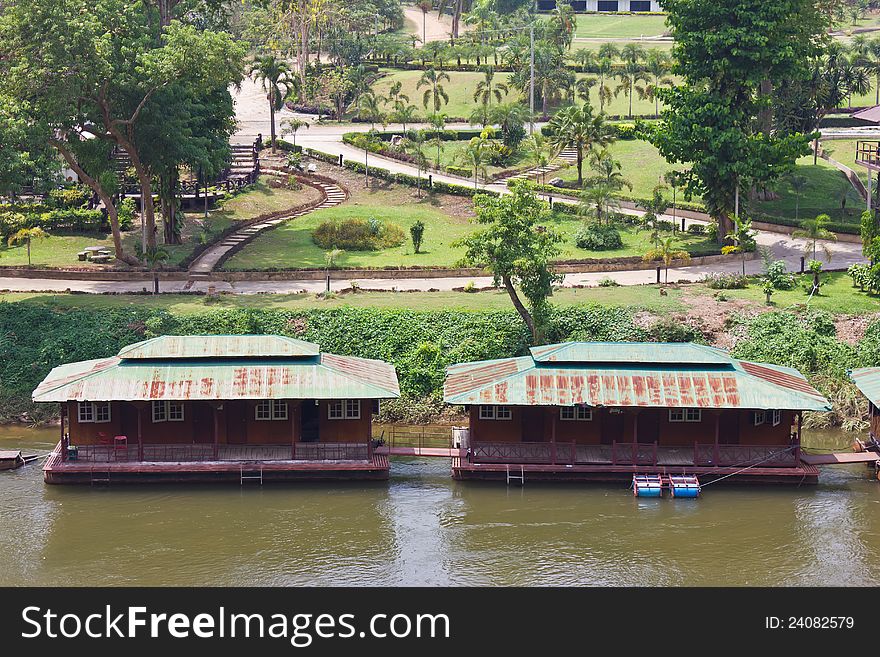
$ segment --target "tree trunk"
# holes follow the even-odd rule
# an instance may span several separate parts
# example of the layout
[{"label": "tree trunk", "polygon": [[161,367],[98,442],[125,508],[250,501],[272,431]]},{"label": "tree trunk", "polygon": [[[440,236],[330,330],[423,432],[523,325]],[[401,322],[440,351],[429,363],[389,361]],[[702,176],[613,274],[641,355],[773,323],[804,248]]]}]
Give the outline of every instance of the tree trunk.
[{"label": "tree trunk", "polygon": [[300,74],[302,86],[305,89],[306,81],[306,72],[309,56],[309,24],[307,6],[309,0],[302,0],[300,5],[301,9],[301,29]]},{"label": "tree trunk", "polygon": [[717,217],[718,229],[718,241],[719,245],[723,245],[726,237],[733,230],[733,221],[727,213],[722,213]]},{"label": "tree trunk", "polygon": [[163,218],[164,238],[164,244],[180,244],[182,240],[177,220],[177,188],[179,175],[176,168],[160,177],[160,199]]},{"label": "tree trunk", "polygon": [[538,338],[535,324],[533,318],[520,299],[509,276],[503,275],[502,281],[515,308],[519,313],[528,327],[531,333],[533,344],[537,344]]},{"label": "tree trunk", "polygon": [[107,210],[113,240],[116,260],[135,266],[142,264],[135,257],[125,254],[123,249],[117,209],[112,199],[96,179],[88,175],[75,159],[71,151],[60,142],[52,140],[52,144],[59,152],[71,168],[85,184],[89,186],[99,197]]},{"label": "tree trunk", "polygon": [[274,99],[275,94],[274,89],[271,89],[269,94],[270,114],[270,124],[271,150],[274,155],[276,152],[276,143]]},{"label": "tree trunk", "polygon": [[583,162],[583,147],[580,143],[577,146],[577,159],[578,181],[578,186],[581,187],[583,186],[582,168]]},{"label": "tree trunk", "polygon": [[160,15],[160,28],[164,29],[166,27],[170,24],[172,18],[173,8],[178,2],[180,0],[158,0],[158,7]]}]

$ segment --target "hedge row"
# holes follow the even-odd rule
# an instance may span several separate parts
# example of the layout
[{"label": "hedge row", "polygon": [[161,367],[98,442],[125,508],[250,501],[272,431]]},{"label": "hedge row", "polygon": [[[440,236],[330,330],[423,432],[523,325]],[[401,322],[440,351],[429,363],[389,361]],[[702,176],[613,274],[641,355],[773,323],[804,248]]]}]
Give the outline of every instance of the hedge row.
[{"label": "hedge row", "polygon": [[277,148],[285,152],[301,153],[303,149],[300,145],[296,145],[292,143],[285,140],[276,138],[276,144]]},{"label": "hedge row", "polygon": [[38,227],[50,233],[55,231],[74,232],[96,232],[109,230],[109,225],[104,214],[99,210],[71,209],[55,209],[42,212],[36,212],[0,211],[0,239],[5,240],[20,229]]},{"label": "hedge row", "polygon": [[[575,189],[562,188],[529,180],[524,181],[514,180],[510,180],[506,183],[508,187],[517,182],[524,182],[527,187],[537,192],[553,196],[561,196],[576,197],[579,191]],[[702,204],[683,201],[677,201],[675,206],[679,209],[690,210],[700,212],[704,212],[705,208]],[[650,199],[625,195],[617,195],[620,200],[636,203]]]}]

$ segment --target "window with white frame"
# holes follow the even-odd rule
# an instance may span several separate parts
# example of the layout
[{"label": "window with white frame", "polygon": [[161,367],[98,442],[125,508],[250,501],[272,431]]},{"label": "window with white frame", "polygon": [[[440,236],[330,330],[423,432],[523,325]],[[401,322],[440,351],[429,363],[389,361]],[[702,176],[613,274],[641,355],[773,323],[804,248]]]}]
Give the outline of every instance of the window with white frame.
[{"label": "window with white frame", "polygon": [[495,405],[481,405],[479,408],[479,419],[484,420],[510,420],[512,417],[511,407]]},{"label": "window with white frame", "polygon": [[765,423],[766,419],[766,415],[765,411],[761,410],[762,411],[753,411],[753,425],[758,426]]},{"label": "window with white frame", "polygon": [[259,421],[284,420],[288,420],[288,405],[286,401],[280,400],[260,400],[255,407],[255,419]]},{"label": "window with white frame", "polygon": [[360,419],[360,400],[333,400],[328,403],[328,419],[332,420],[345,419]]},{"label": "window with white frame", "polygon": [[79,402],[77,417],[79,423],[109,423],[111,420],[110,402]]},{"label": "window with white frame", "polygon": [[170,401],[164,400],[162,401],[156,401],[152,402],[152,421],[155,423],[170,421],[175,422],[182,422],[185,418],[183,401]]},{"label": "window with white frame", "polygon": [[778,426],[782,421],[782,410],[772,410],[772,426]]},{"label": "window with white frame", "polygon": [[592,409],[584,406],[565,406],[560,408],[560,419],[570,421],[580,420],[581,421],[588,421],[592,420]]},{"label": "window with white frame", "polygon": [[674,408],[669,410],[669,422],[683,422],[698,423],[702,421],[702,409],[684,408]]}]

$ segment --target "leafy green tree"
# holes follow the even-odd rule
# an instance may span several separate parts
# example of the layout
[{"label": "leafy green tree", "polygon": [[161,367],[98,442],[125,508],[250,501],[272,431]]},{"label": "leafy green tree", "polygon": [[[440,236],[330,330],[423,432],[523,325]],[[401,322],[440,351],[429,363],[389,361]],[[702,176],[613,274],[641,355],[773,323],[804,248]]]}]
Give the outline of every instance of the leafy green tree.
[{"label": "leafy green tree", "polygon": [[309,129],[310,125],[307,120],[296,118],[295,117],[286,119],[282,123],[282,137],[288,130],[293,138],[292,144],[295,146],[296,133],[303,128]]},{"label": "leafy green tree", "polygon": [[735,245],[742,258],[742,273],[744,277],[745,273],[746,254],[754,243],[754,233],[752,230],[752,221],[751,219],[734,215],[734,229],[727,235],[727,239]]},{"label": "leafy green tree", "polygon": [[418,219],[410,228],[411,239],[414,247],[414,251],[417,255],[420,251],[423,240],[425,228],[425,223]]},{"label": "leafy green tree", "polygon": [[819,53],[828,25],[828,16],[811,0],[783,0],[769,4],[759,0],[720,0],[711,4],[695,0],[662,0],[675,43],[673,51],[676,63],[673,71],[683,79],[682,85],[657,91],[665,106],[661,127],[654,132],[650,139],[670,163],[693,163],[686,173],[685,196],[701,195],[710,215],[718,222],[720,240],[731,230],[736,190],[764,187],[792,170],[797,157],[807,154],[810,136],[791,130],[781,122],[768,132],[759,120],[773,97],[766,91],[773,81],[806,81],[810,75],[810,61]]},{"label": "leafy green tree", "polygon": [[457,155],[456,159],[460,162],[467,165],[472,169],[474,178],[474,189],[478,189],[478,177],[481,173],[485,178],[487,175],[487,167],[492,146],[490,138],[493,131],[490,127],[482,131],[480,136],[471,138],[468,143]]},{"label": "leafy green tree", "polygon": [[421,174],[423,170],[427,169],[428,161],[425,151],[426,140],[424,131],[416,130],[410,133],[403,141],[403,151],[413,157],[417,167],[417,191],[420,199],[422,194],[421,178]]},{"label": "leafy green tree", "polygon": [[[459,241],[466,248],[465,261],[474,266],[485,266],[492,271],[496,285],[503,284],[514,306],[530,330],[533,343],[540,344],[550,305],[548,301],[553,284],[561,280],[561,276],[552,270],[552,261],[560,252],[558,245],[563,238],[544,225],[550,218],[549,206],[542,201],[521,182],[514,182],[510,193],[499,197],[477,194],[474,198],[477,223],[486,227]],[[520,288],[530,307],[526,308],[519,296],[516,287]]]},{"label": "leafy green tree", "polygon": [[690,262],[690,254],[686,251],[680,249],[677,245],[673,236],[663,238],[659,238],[656,246],[646,253],[643,257],[644,262],[662,261],[664,265],[664,282],[668,284],[668,270],[673,260],[680,260],[684,263]]},{"label": "leafy green tree", "polygon": [[556,113],[548,124],[551,142],[558,147],[563,148],[571,147],[575,148],[577,156],[578,185],[583,187],[583,164],[585,157],[593,148],[605,148],[617,139],[612,127],[606,123],[603,114],[594,114],[591,106],[586,103],[580,106],[571,106],[563,108]]},{"label": "leafy green tree", "polygon": [[493,97],[496,103],[500,103],[502,99],[508,92],[508,86],[503,83],[495,81],[495,71],[493,67],[487,67],[483,72],[484,78],[478,82],[473,95],[474,102],[478,102],[485,108],[487,113]]}]

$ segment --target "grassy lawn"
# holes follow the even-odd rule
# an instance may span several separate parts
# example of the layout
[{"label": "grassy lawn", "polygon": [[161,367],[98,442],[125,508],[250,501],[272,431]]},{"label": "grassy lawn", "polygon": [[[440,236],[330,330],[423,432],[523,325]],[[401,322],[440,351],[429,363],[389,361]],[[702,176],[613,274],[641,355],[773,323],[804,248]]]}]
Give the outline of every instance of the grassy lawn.
[{"label": "grassy lawn", "polygon": [[856,172],[866,185],[868,178],[866,167],[855,163],[856,139],[822,139],[821,144],[824,151],[833,159],[847,166]]},{"label": "grassy lawn", "polygon": [[[346,251],[337,260],[337,266],[370,268],[419,266],[452,267],[464,256],[464,248],[452,245],[455,241],[473,232],[477,227],[471,220],[470,204],[462,208],[461,200],[453,202],[448,197],[438,196],[419,200],[410,189],[388,186],[368,191],[354,189],[352,198],[346,203],[310,214],[284,225],[257,238],[222,265],[224,269],[320,268],[325,266],[325,250],[312,241],[312,231],[324,221],[339,221],[351,218],[374,219],[401,225],[408,239],[400,246],[378,251]],[[581,219],[565,213],[555,213],[549,225],[564,237],[559,260],[639,256],[650,250],[649,233],[628,226],[621,230],[624,246],[619,249],[604,251],[588,251],[577,247],[573,241],[582,224]],[[716,246],[706,237],[675,233],[680,247],[694,254],[713,252]],[[415,255],[407,230],[417,220],[421,220],[426,226],[422,251]],[[457,203],[456,211],[449,212],[442,208],[449,203]]]},{"label": "grassy lawn", "polygon": [[[468,118],[476,106],[473,95],[477,85],[484,76],[479,72],[461,72],[453,71],[448,73],[450,80],[441,83],[449,98],[449,103],[442,107],[441,112],[452,118]],[[381,69],[389,74],[379,80],[372,89],[379,95],[386,95],[391,84],[397,81],[402,82],[402,93],[408,96],[411,104],[416,106],[420,117],[433,112],[433,105],[429,103],[430,111],[426,111],[422,101],[424,92],[429,87],[415,88],[423,72],[419,70],[407,70]],[[509,93],[502,98],[502,102],[521,99],[519,92],[511,88]],[[510,74],[505,72],[496,72],[494,81],[507,84]]]},{"label": "grassy lawn", "polygon": [[[447,166],[471,168],[461,157],[468,143],[467,139],[457,141],[446,141],[441,143],[439,157],[440,169],[445,171]],[[488,165],[486,169],[489,176],[507,169],[516,168],[529,164],[528,155],[521,149],[512,155],[505,166],[498,166]],[[425,153],[431,165],[436,167],[437,161],[437,146],[430,145],[425,148]]]},{"label": "grassy lawn", "polygon": [[637,38],[643,36],[660,36],[668,30],[665,24],[666,17],[655,15],[620,15],[598,14],[577,14],[576,38]]},{"label": "grassy lawn", "polygon": [[[312,294],[223,295],[209,301],[207,297],[196,295],[106,295],[19,293],[0,293],[0,302],[24,302],[62,308],[106,309],[132,307],[162,309],[181,314],[188,314],[228,308],[279,309],[299,309],[353,307],[387,308],[431,311],[448,310],[482,311],[491,310],[513,310],[505,291],[492,290],[472,293],[456,292],[368,292],[340,295],[325,300]],[[564,288],[554,291],[552,303],[560,306],[596,303],[608,306],[624,306],[662,313],[682,312],[688,306],[699,306],[702,299],[714,303],[720,295],[731,302],[748,301],[763,309],[767,308],[759,283],[754,279],[748,289],[716,291],[698,283],[667,287],[667,296],[661,296],[653,285],[612,287]],[[880,312],[880,297],[872,296],[853,288],[849,277],[842,273],[830,273],[821,295],[811,298],[808,307],[830,312],[837,315],[857,315]],[[784,309],[806,304],[808,296],[800,286],[791,291],[776,291],[772,298],[772,309]],[[462,279],[463,287],[468,279]]]},{"label": "grassy lawn", "polygon": [[[201,212],[186,213],[186,219],[183,230],[183,244],[167,247],[170,265],[178,264],[191,254],[196,245],[204,241],[209,241],[235,223],[248,220],[262,214],[279,210],[319,198],[319,192],[309,187],[296,191],[285,189],[273,189],[268,186],[266,178],[261,178],[250,191],[224,201],[222,209],[210,212],[207,220]],[[102,267],[78,260],[77,253],[89,246],[104,246],[113,249],[112,236],[104,233],[89,234],[66,234],[53,235],[47,240],[31,243],[32,265],[42,267],[77,267],[100,268]],[[5,242],[0,245],[0,266],[27,265],[27,248],[25,244],[9,247]],[[126,252],[133,253],[141,240],[140,228],[123,234],[123,247]]]},{"label": "grassy lawn", "polygon": [[[648,142],[640,140],[617,140],[609,149],[614,158],[620,162],[622,174],[633,186],[632,192],[625,190],[625,194],[640,198],[650,198],[656,185],[661,182],[664,174],[668,171],[686,169],[686,165],[671,165],[663,158],[655,147]],[[552,174],[565,180],[577,181],[577,167],[573,165]],[[589,164],[585,162],[584,169],[584,178],[591,175]],[[671,198],[671,190],[667,190],[667,195]],[[679,193],[678,200],[684,200]]]},{"label": "grassy lawn", "polygon": [[[806,188],[801,196],[797,214],[799,219],[814,217],[819,214],[826,213],[834,220],[858,223],[864,202],[843,174],[826,161],[819,159],[817,164],[813,165],[813,155],[798,159],[796,174],[807,179]],[[777,184],[776,189],[781,196],[778,200],[756,203],[756,210],[771,216],[795,219],[797,196],[791,186],[790,178],[785,178]]]}]

